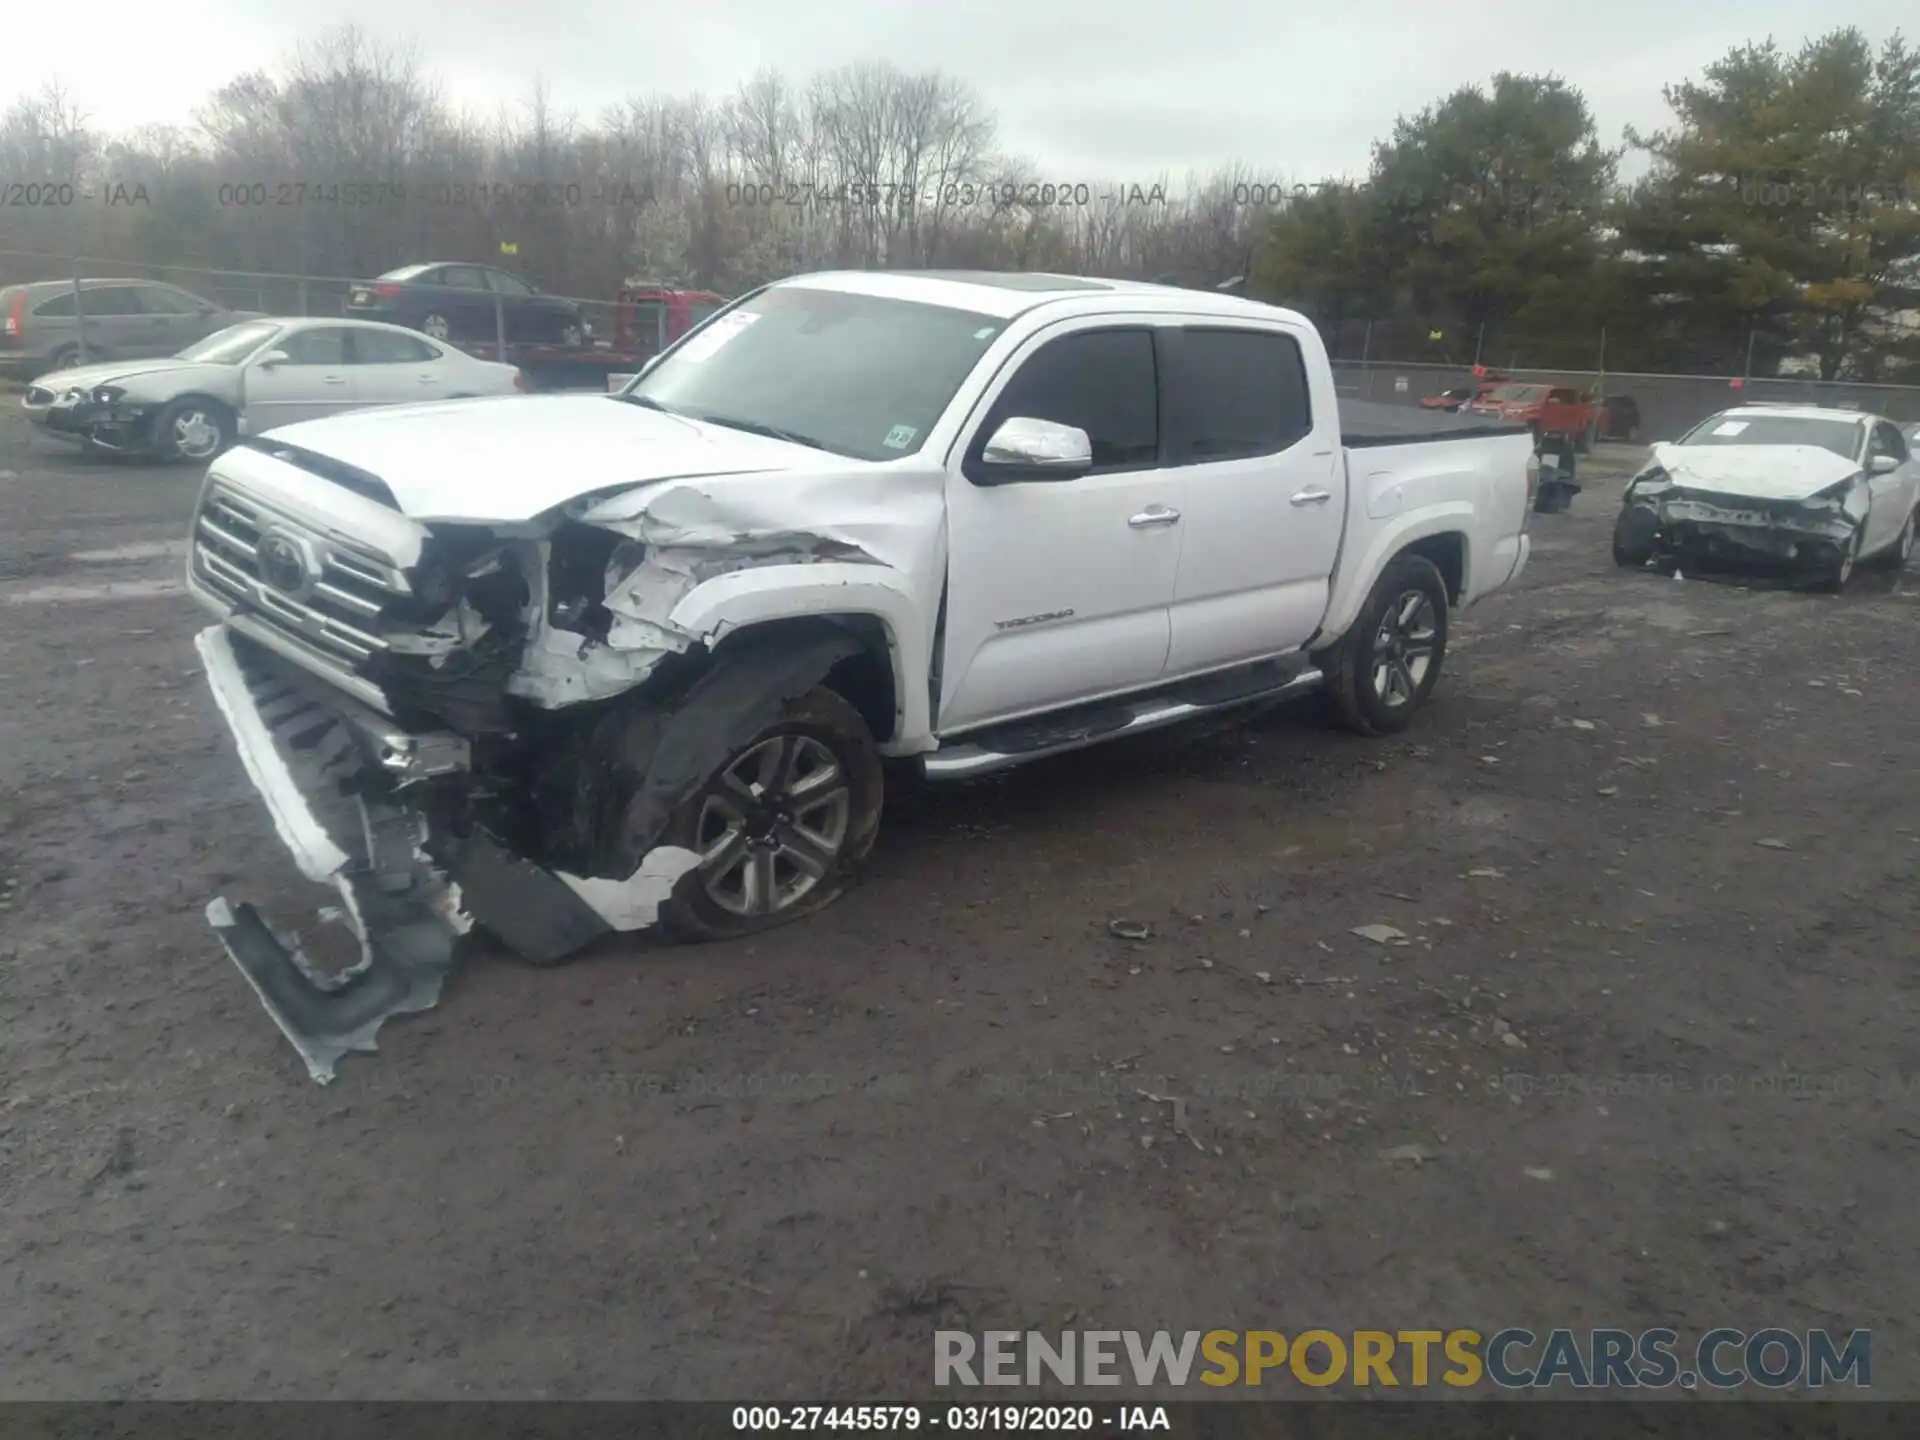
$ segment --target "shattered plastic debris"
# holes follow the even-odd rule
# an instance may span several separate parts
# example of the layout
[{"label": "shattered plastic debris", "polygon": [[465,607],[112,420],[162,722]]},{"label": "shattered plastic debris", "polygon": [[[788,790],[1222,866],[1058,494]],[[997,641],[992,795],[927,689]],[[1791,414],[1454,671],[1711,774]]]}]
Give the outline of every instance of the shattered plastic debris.
[{"label": "shattered plastic debris", "polygon": [[1406,934],[1392,926],[1376,923],[1353,928],[1351,933],[1360,938],[1379,944],[1409,944]]},{"label": "shattered plastic debris", "polygon": [[1151,928],[1144,923],[1123,919],[1114,919],[1109,922],[1108,929],[1116,937],[1129,940],[1142,941],[1151,937]]},{"label": "shattered plastic debris", "polygon": [[1785,851],[1793,848],[1790,843],[1782,839],[1769,837],[1759,839],[1755,842],[1759,847]]},{"label": "shattered plastic debris", "polygon": [[1471,878],[1500,879],[1505,878],[1505,872],[1499,869],[1490,867],[1481,867],[1468,870],[1467,876]]},{"label": "shattered plastic debris", "polygon": [[1390,1163],[1411,1163],[1418,1166],[1438,1159],[1437,1153],[1428,1147],[1417,1144],[1407,1144],[1382,1150],[1377,1154],[1380,1160]]}]

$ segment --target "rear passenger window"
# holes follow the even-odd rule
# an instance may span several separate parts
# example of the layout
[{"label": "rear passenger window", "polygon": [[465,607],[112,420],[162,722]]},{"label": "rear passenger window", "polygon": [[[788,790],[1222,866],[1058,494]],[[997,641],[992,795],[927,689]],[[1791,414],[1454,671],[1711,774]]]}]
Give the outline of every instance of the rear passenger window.
[{"label": "rear passenger window", "polygon": [[1299,345],[1290,337],[1270,332],[1231,330],[1187,330],[1182,337],[1184,382],[1187,419],[1184,453],[1173,457],[1173,463],[1198,463],[1279,453],[1304,438],[1313,428],[1304,361]]},{"label": "rear passenger window", "polygon": [[1150,332],[1144,329],[1118,329],[1075,333],[1047,343],[1023,364],[994,406],[971,447],[973,460],[1005,419],[1017,417],[1045,420],[1082,429],[1090,438],[1094,472],[1150,467],[1158,463],[1159,435],[1158,396],[1154,347]]}]

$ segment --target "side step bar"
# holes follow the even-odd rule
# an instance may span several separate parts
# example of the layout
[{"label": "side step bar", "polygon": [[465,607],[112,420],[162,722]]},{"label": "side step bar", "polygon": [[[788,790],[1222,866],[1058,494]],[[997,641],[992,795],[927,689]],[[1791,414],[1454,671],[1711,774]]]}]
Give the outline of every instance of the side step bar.
[{"label": "side step bar", "polygon": [[[1323,672],[1310,667],[1295,671],[1277,685],[1221,693],[1222,683],[1206,678],[1175,689],[1129,700],[1111,702],[989,728],[925,756],[925,776],[934,781],[969,779],[1042,758],[1074,751],[1123,735],[1140,734],[1216,712],[1291,699],[1319,688]],[[1242,677],[1223,677],[1227,686]]]}]

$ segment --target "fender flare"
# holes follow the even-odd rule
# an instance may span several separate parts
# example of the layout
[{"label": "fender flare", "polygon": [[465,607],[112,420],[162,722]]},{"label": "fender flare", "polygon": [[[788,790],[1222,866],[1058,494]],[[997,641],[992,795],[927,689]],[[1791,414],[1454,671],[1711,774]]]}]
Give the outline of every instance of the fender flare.
[{"label": "fender flare", "polygon": [[[1395,556],[1419,541],[1441,535],[1459,535],[1462,548],[1462,573],[1459,604],[1468,601],[1476,593],[1473,581],[1474,551],[1471,537],[1474,506],[1464,501],[1423,508],[1399,517],[1375,536],[1365,551],[1342,563],[1333,583],[1338,602],[1330,608],[1309,648],[1321,649],[1343,636],[1363,607],[1375,581]],[[1366,584],[1341,585],[1347,574],[1367,577]]]},{"label": "fender flare", "polygon": [[699,584],[681,597],[668,615],[668,625],[712,647],[732,632],[768,622],[853,615],[878,621],[887,642],[887,663],[893,678],[895,713],[894,739],[883,748],[889,753],[911,753],[931,747],[931,720],[927,678],[931,664],[933,617],[923,614],[899,572],[885,566],[864,563],[824,562],[760,566],[729,572]]}]

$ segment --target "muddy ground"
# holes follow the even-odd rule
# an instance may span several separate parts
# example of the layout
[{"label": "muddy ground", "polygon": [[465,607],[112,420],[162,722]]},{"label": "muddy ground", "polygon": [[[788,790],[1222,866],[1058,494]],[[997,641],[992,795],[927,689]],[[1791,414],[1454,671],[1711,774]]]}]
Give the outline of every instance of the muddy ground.
[{"label": "muddy ground", "polygon": [[[751,944],[665,952],[622,941],[544,974],[477,944],[435,1013],[396,1021],[326,1089],[313,1083],[214,940],[201,912],[222,891],[311,930],[322,895],[298,878],[230,753],[189,642],[200,621],[175,584],[195,474],[86,460],[39,440],[10,412],[0,422],[0,1396],[20,1397],[431,1396],[886,1398],[928,1393],[934,1328],[1132,1328],[1873,1327],[1876,1392],[1911,1396],[1920,1267],[1910,1201],[1920,1145],[1920,1043],[1914,1031],[1920,604],[1894,577],[1863,574],[1843,599],[1614,570],[1605,539],[1632,452],[1598,456],[1571,514],[1540,518],[1526,581],[1463,620],[1436,703],[1406,739],[1359,742],[1288,711],[1214,733],[1111,747],[896,807],[868,883],[823,917]],[[1409,938],[1381,946],[1351,933],[1377,923]],[[1116,939],[1114,919],[1150,924],[1147,941]]]}]

